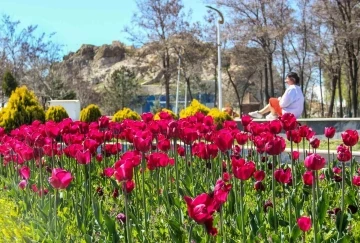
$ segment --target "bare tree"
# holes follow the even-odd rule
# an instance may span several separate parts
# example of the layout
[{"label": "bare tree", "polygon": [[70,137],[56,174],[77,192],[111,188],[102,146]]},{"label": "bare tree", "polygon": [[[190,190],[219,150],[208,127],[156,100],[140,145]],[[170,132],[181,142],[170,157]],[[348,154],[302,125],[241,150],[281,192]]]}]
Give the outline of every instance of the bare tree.
[{"label": "bare tree", "polygon": [[136,43],[145,44],[151,43],[151,48],[147,48],[147,51],[156,55],[159,60],[160,65],[159,66],[163,82],[164,82],[166,97],[166,107],[170,109],[170,81],[172,74],[172,66],[176,66],[176,61],[172,57],[172,53],[174,47],[171,40],[186,26],[188,25],[185,21],[185,15],[183,12],[183,5],[181,0],[136,0],[137,10],[134,14],[131,22],[138,27],[139,27],[140,33],[135,33],[132,28],[127,27],[125,30],[130,35],[130,39]]}]

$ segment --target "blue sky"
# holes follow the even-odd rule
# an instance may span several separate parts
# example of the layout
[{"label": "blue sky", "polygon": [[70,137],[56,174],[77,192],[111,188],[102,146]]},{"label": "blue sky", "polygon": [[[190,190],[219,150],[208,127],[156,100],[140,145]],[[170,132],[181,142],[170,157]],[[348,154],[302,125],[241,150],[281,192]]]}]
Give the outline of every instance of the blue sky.
[{"label": "blue sky", "polygon": [[[21,21],[21,26],[24,27],[33,24],[38,25],[38,31],[47,33],[56,32],[53,40],[64,45],[64,53],[71,51],[75,51],[83,44],[92,44],[96,45],[109,44],[114,40],[118,40],[126,42],[126,34],[122,32],[124,25],[130,25],[132,15],[136,9],[135,0],[34,0],[0,0],[0,14],[8,14],[12,19]],[[192,20],[199,21],[203,18],[207,10],[202,0],[182,0],[186,9],[193,9]]]}]

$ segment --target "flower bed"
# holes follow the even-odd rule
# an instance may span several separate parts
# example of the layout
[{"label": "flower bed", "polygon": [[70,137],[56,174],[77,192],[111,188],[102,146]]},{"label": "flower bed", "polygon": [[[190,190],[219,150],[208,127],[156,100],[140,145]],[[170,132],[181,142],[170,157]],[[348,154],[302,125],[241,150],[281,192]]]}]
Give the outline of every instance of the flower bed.
[{"label": "flower bed", "polygon": [[[360,178],[358,164],[352,157],[352,147],[359,143],[357,131],[347,130],[342,134],[343,144],[338,146],[336,160],[330,162],[330,156],[322,157],[315,152],[321,142],[308,126],[299,126],[292,114],[286,114],[278,120],[264,123],[254,123],[248,115],[241,118],[245,131],[239,131],[234,121],[224,121],[221,130],[210,115],[196,114],[176,121],[172,116],[159,116],[160,120],[154,120],[152,114],[142,114],[142,120],[124,120],[120,122],[112,122],[105,116],[95,122],[87,123],[65,119],[58,123],[50,122],[43,124],[38,122],[12,130],[9,134],[0,131],[0,152],[1,156],[0,179],[4,195],[17,203],[20,219],[32,219],[29,226],[36,236],[46,241],[85,242],[293,242],[298,241],[355,242],[360,240],[360,228],[358,211]],[[291,164],[279,164],[279,155],[286,147],[285,139],[277,135],[285,129],[291,150]],[[330,141],[335,132],[333,128],[326,128],[325,134]],[[299,158],[298,147],[308,151],[306,158]],[[252,148],[244,153],[244,146]]]}]

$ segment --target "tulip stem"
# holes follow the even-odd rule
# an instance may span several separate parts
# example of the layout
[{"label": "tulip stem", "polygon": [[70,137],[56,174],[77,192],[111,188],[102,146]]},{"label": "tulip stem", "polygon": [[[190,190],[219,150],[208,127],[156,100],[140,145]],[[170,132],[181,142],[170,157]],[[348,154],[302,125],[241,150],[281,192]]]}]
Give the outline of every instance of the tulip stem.
[{"label": "tulip stem", "polygon": [[317,227],[316,210],[316,200],[317,202],[316,195],[316,173],[317,172],[313,171],[312,195],[313,198],[312,203],[312,213],[314,229],[314,242],[317,243]]},{"label": "tulip stem", "polygon": [[303,243],[307,242],[306,241],[306,234],[304,230],[303,232],[303,238],[302,236]]},{"label": "tulip stem", "polygon": [[145,153],[142,153],[142,195],[142,201],[144,213],[145,232],[146,235],[148,230],[147,223],[147,216],[146,203],[145,196],[146,198],[145,191],[145,168],[146,170],[145,163]]},{"label": "tulip stem", "polygon": [[291,147],[290,145],[291,151],[291,169],[293,174],[295,189],[296,191],[297,185],[297,181],[296,168],[294,166],[293,151],[293,144],[292,137],[290,137],[290,143]]},{"label": "tulip stem", "polygon": [[55,194],[54,195],[54,231],[55,237],[56,239],[57,229],[57,191],[58,190],[54,189]]},{"label": "tulip stem", "polygon": [[350,161],[350,170],[351,174],[350,175],[350,179],[353,175],[353,171],[354,173],[353,168],[353,157],[352,153],[353,155],[352,150],[352,146],[350,146],[350,152],[351,156],[349,157],[351,158]]},{"label": "tulip stem", "polygon": [[346,170],[345,165],[346,164],[342,163],[342,183],[341,188],[342,186],[341,201],[341,218],[339,230],[339,238],[343,237],[342,236],[342,230],[343,220],[345,212],[344,213],[345,204],[344,200],[345,188],[345,168]]},{"label": "tulip stem", "polygon": [[276,204],[275,199],[276,201],[275,189],[276,191],[275,186],[275,179],[274,175],[275,171],[276,155],[273,155],[273,159],[272,174],[272,193],[273,205],[273,209],[274,215],[273,213],[274,219],[274,223],[275,233],[277,233],[277,225]]},{"label": "tulip stem", "polygon": [[189,243],[193,242],[192,241],[192,234],[193,228],[195,225],[193,222],[190,226],[188,240]]},{"label": "tulip stem", "polygon": [[124,202],[125,206],[126,222],[126,228],[127,242],[130,243],[132,242],[131,235],[131,228],[130,228],[131,226],[129,221],[130,219],[128,209],[128,194],[125,189],[124,192]]},{"label": "tulip stem", "polygon": [[[40,183],[39,182],[40,187],[40,191],[43,187],[43,183],[42,174],[42,160],[40,157],[39,162],[39,171],[40,169],[39,177]],[[43,207],[44,201],[44,199],[41,195],[41,202],[40,206]]]},{"label": "tulip stem", "polygon": [[329,140],[330,140],[328,137],[328,145],[327,143],[328,150],[328,166],[329,176],[331,172],[331,165],[330,160],[331,162],[330,157],[330,144]]},{"label": "tulip stem", "polygon": [[159,184],[160,176],[160,172],[159,168],[156,169],[156,173],[157,179],[156,177],[157,183],[157,193],[156,191],[157,197],[157,205],[158,203],[157,207],[160,208],[160,191]]},{"label": "tulip stem", "polygon": [[226,240],[225,235],[226,237],[224,230],[223,225],[224,227],[223,220],[223,208],[224,207],[220,206],[220,224],[221,234],[223,237],[223,241],[226,242]]},{"label": "tulip stem", "polygon": [[240,180],[240,211],[241,227],[241,233],[243,240],[242,242],[245,242],[246,240],[246,235],[244,223],[244,219],[243,206],[243,182],[244,181]]}]

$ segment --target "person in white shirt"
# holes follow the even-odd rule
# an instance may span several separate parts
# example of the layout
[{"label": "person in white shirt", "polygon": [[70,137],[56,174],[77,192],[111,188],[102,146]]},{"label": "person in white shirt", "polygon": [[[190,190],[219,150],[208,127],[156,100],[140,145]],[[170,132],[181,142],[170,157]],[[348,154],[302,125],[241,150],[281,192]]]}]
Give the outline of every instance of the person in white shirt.
[{"label": "person in white shirt", "polygon": [[293,113],[296,118],[300,117],[303,111],[304,105],[304,98],[303,94],[299,85],[301,80],[295,72],[291,72],[287,74],[285,82],[289,85],[282,97],[276,98],[269,98],[269,104],[259,111],[249,112],[249,115],[255,118],[259,118],[259,119],[263,118],[263,115],[270,112],[266,117],[267,120],[272,120],[276,119],[280,116],[285,113]]}]

